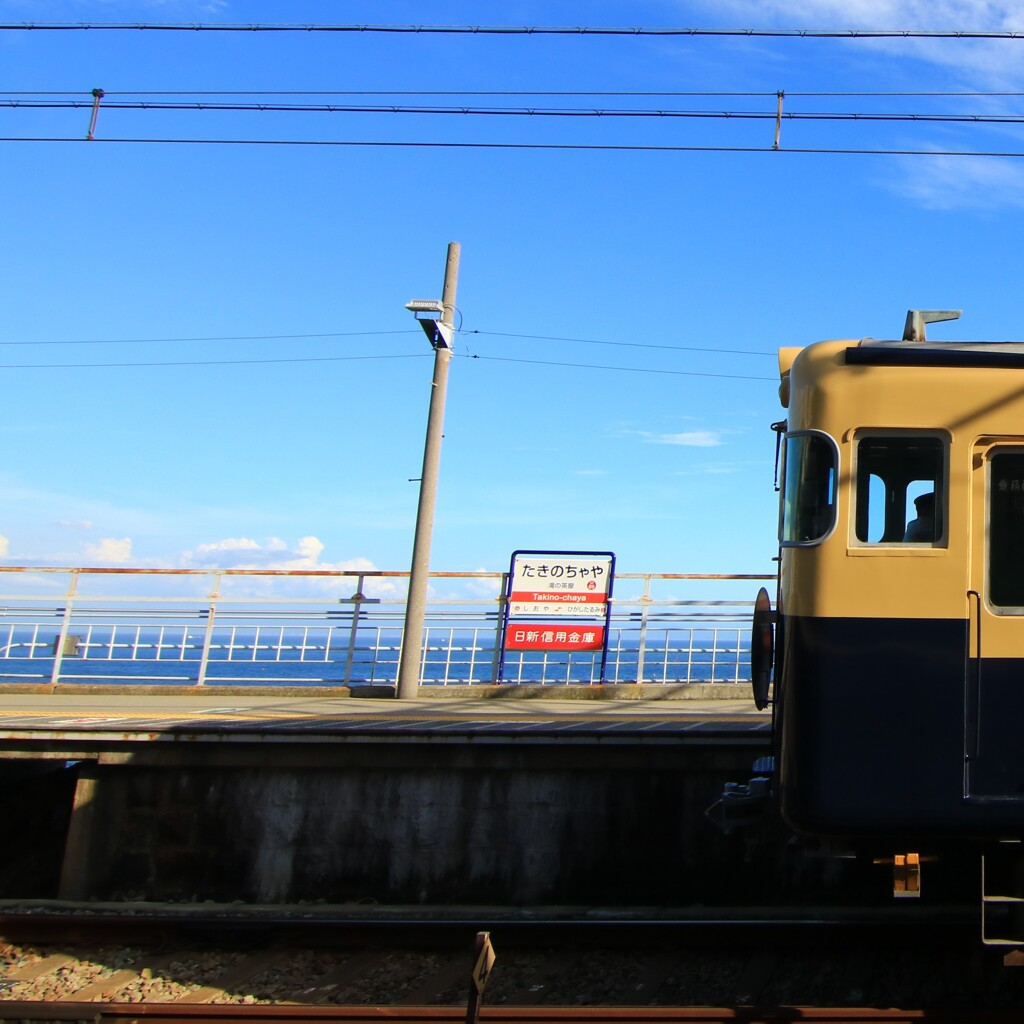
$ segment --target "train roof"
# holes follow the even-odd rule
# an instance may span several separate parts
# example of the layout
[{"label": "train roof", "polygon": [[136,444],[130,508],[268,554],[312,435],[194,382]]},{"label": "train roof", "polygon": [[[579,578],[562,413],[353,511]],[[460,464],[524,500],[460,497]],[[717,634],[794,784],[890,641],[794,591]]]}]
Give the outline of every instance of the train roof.
[{"label": "train roof", "polygon": [[963,368],[1024,369],[1024,342],[978,342],[962,341],[941,343],[901,341],[883,341],[868,338],[860,340],[822,342],[805,348],[785,348],[779,350],[779,365],[780,375],[779,398],[784,409],[789,407],[791,369],[798,355],[821,346],[830,348],[833,353],[842,355],[842,361],[846,366]]},{"label": "train roof", "polygon": [[[927,324],[947,320],[958,319],[960,312],[953,310],[908,310],[903,338],[899,340],[878,340],[871,338],[843,341],[839,340],[819,343],[848,366],[1024,369],[1024,342],[959,341],[933,342],[927,340],[925,330]],[[790,372],[798,356],[807,349],[797,347],[779,349],[780,395],[781,404],[788,409],[790,394]],[[809,349],[819,349],[816,344]]]},{"label": "train roof", "polygon": [[877,341],[873,339],[865,339],[846,348],[845,356],[847,365],[870,365],[962,367],[1024,368],[1024,342],[949,342]]}]

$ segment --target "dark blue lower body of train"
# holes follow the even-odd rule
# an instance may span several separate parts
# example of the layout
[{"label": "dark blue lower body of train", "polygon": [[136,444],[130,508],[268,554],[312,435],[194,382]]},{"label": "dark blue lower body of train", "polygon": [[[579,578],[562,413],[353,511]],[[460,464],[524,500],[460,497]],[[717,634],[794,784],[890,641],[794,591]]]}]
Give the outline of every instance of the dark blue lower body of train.
[{"label": "dark blue lower body of train", "polygon": [[819,836],[874,838],[915,843],[926,837],[990,840],[1024,837],[1024,659],[980,659],[968,657],[968,624],[966,620],[783,617],[779,616],[774,694],[776,791],[784,818],[798,832]]}]

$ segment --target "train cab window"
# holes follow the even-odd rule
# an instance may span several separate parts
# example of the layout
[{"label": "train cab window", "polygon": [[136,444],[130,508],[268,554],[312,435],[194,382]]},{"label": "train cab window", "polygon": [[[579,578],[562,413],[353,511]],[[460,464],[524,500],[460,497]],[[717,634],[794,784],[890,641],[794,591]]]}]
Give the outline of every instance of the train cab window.
[{"label": "train cab window", "polygon": [[858,439],[856,450],[855,536],[857,541],[868,544],[908,544],[937,546],[943,541],[947,502],[945,479],[945,445],[942,438],[907,434],[892,436],[871,434]]},{"label": "train cab window", "polygon": [[787,434],[783,470],[783,494],[780,536],[784,545],[815,543],[825,538],[834,527],[836,510],[836,490],[838,455],[834,442],[827,435],[813,432]]},{"label": "train cab window", "polygon": [[1003,608],[1024,609],[1024,453],[996,453],[991,458],[989,476],[989,544],[988,552],[989,584],[989,599],[993,605]]}]

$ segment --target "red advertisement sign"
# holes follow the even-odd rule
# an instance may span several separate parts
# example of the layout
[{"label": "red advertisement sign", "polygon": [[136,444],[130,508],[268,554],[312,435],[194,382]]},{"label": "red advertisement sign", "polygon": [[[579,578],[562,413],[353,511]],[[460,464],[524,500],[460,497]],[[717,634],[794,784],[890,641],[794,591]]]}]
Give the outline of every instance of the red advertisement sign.
[{"label": "red advertisement sign", "polygon": [[505,646],[507,650],[584,651],[598,651],[603,649],[606,628],[602,625],[555,626],[549,623],[508,623]]}]

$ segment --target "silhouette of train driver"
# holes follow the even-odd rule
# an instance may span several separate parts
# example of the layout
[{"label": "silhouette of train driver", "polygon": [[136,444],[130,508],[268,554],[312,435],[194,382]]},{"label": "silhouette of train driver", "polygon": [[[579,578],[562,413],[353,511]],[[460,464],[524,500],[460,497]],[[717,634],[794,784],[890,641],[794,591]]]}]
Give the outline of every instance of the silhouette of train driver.
[{"label": "silhouette of train driver", "polygon": [[916,517],[907,524],[903,540],[907,542],[924,542],[929,543],[935,541],[935,520],[934,516],[935,496],[934,492],[920,494],[914,501],[916,508]]}]

